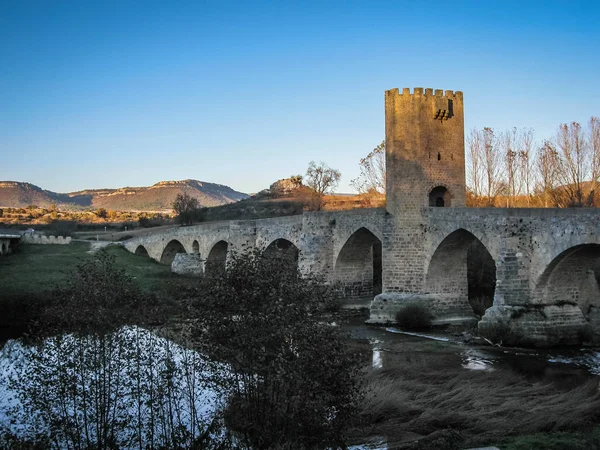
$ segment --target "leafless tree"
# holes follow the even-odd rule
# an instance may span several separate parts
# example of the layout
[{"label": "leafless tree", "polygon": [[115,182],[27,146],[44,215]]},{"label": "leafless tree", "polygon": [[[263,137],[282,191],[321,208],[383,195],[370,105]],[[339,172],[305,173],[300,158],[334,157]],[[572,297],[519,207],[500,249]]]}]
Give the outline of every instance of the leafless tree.
[{"label": "leafless tree", "polygon": [[559,206],[556,193],[558,174],[560,170],[560,158],[555,146],[551,141],[544,141],[543,145],[538,151],[536,157],[536,190],[543,197],[543,207],[555,206]]},{"label": "leafless tree", "polygon": [[360,176],[351,181],[351,185],[360,193],[365,193],[374,190],[385,195],[386,183],[386,158],[385,141],[382,141],[379,145],[372,150],[367,156],[361,159],[359,163],[360,169]]},{"label": "leafless tree", "polygon": [[600,184],[600,118],[596,117],[591,117],[588,124],[588,143],[591,160],[591,179],[590,196],[592,197],[592,201],[596,198],[600,198],[600,194],[598,194],[598,188]]},{"label": "leafless tree", "polygon": [[561,162],[559,174],[562,189],[566,196],[566,205],[580,207],[588,204],[588,199],[586,195],[584,183],[588,180],[591,175],[590,170],[590,161],[588,148],[581,125],[575,121],[569,124],[560,124],[556,139],[557,147]]},{"label": "leafless tree", "polygon": [[520,136],[520,144],[518,153],[520,174],[522,183],[522,188],[527,198],[527,206],[530,206],[531,197],[533,193],[533,158],[532,151],[534,139],[534,134],[532,129],[522,129]]},{"label": "leafless tree", "polygon": [[498,144],[497,139],[492,128],[485,127],[482,132],[483,154],[483,174],[484,178],[482,195],[487,197],[488,206],[493,206],[494,200],[501,190],[503,186],[501,178],[502,172],[502,161],[500,152],[498,150]]},{"label": "leafless tree", "polygon": [[472,129],[467,137],[467,183],[471,191],[475,197],[479,197],[482,192],[483,164],[483,139],[482,132],[477,129]]},{"label": "leafless tree", "polygon": [[504,158],[504,165],[506,176],[506,185],[507,189],[506,196],[506,206],[508,207],[513,206],[513,201],[515,197],[519,195],[520,183],[518,157],[518,153],[517,149],[519,144],[518,140],[519,136],[516,127],[511,130],[507,131],[500,136],[500,144],[502,147],[502,151]]},{"label": "leafless tree", "polygon": [[338,184],[341,177],[340,171],[331,168],[321,161],[318,165],[313,161],[311,161],[307,170],[305,180],[306,184],[314,193],[311,200],[310,209],[317,210],[321,210],[323,203],[323,198],[326,193],[332,192]]}]

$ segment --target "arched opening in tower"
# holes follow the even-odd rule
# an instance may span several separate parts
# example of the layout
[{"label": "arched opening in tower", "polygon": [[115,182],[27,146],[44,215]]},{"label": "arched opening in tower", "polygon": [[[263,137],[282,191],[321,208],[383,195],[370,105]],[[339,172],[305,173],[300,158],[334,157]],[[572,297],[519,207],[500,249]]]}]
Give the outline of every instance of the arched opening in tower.
[{"label": "arched opening in tower", "polygon": [[572,247],[558,255],[546,268],[538,280],[534,294],[534,303],[552,305],[562,305],[566,304],[577,305],[581,310],[584,316],[591,324],[596,333],[600,333],[600,244],[585,244]]},{"label": "arched opening in tower", "polygon": [[197,240],[194,240],[192,246],[192,250],[194,254],[198,254],[200,253],[199,248],[199,244]]},{"label": "arched opening in tower", "polygon": [[428,292],[444,295],[447,299],[448,306],[457,309],[464,308],[465,312],[472,311],[478,318],[484,315],[486,308],[492,307],[496,284],[496,264],[490,253],[480,240],[471,233],[463,229],[459,229],[448,235],[440,244],[435,251],[429,264],[426,279],[426,288]]},{"label": "arched opening in tower", "polygon": [[206,262],[206,266],[205,273],[208,275],[212,275],[216,274],[225,270],[228,248],[228,244],[225,240],[221,240],[214,245],[208,254]]},{"label": "arched opening in tower", "polygon": [[365,227],[358,230],[350,236],[338,254],[335,265],[334,280],[342,298],[349,301],[372,300],[374,296],[382,292],[382,247],[380,239]]},{"label": "arched opening in tower", "polygon": [[3,255],[7,254],[8,249],[6,243],[2,243],[1,250],[0,254]]},{"label": "arched opening in tower", "polygon": [[275,240],[264,250],[263,255],[268,258],[273,259],[285,259],[293,262],[297,265],[299,258],[299,249],[291,242],[282,238],[280,238]]},{"label": "arched opening in tower", "polygon": [[429,194],[429,207],[451,207],[451,195],[447,188],[443,186],[438,186],[433,188]]},{"label": "arched opening in tower", "polygon": [[135,255],[140,256],[149,257],[148,251],[147,250],[144,246],[140,245],[136,248],[135,253]]},{"label": "arched opening in tower", "polygon": [[181,253],[186,253],[185,249],[181,243],[177,240],[173,240],[168,243],[163,252],[161,256],[160,263],[168,265],[171,265],[174,259],[176,254]]}]

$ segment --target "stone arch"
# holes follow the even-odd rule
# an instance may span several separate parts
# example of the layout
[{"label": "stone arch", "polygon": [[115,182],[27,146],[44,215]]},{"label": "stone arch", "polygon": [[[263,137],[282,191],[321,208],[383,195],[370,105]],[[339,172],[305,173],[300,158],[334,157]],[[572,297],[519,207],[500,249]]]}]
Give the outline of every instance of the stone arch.
[{"label": "stone arch", "polygon": [[224,270],[226,263],[229,244],[226,240],[221,240],[215,243],[209,252],[206,261],[206,270],[208,274],[213,273],[220,270]]},{"label": "stone arch", "polygon": [[496,264],[488,249],[474,234],[462,228],[452,232],[443,239],[434,252],[428,266],[425,285],[428,292],[442,294],[449,297],[448,301],[453,301],[466,307],[468,301],[476,316],[482,316],[487,308],[492,307],[496,284]]},{"label": "stone arch", "polygon": [[179,241],[174,239],[169,242],[163,251],[160,259],[160,263],[164,264],[171,265],[177,253],[186,253],[184,246]]},{"label": "stone arch", "polygon": [[349,237],[340,250],[335,261],[334,280],[344,299],[355,300],[366,299],[370,300],[382,291],[382,246],[381,241],[373,232],[362,226]]},{"label": "stone arch", "polygon": [[142,245],[138,245],[134,253],[136,255],[140,256],[149,257],[149,254],[146,248]]},{"label": "stone arch", "polygon": [[273,241],[267,246],[263,252],[263,255],[269,258],[289,258],[293,260],[297,263],[299,259],[299,250],[297,246],[292,242],[286,239],[282,238],[278,238]]},{"label": "stone arch", "polygon": [[577,305],[582,311],[585,317],[589,319],[590,313],[600,314],[600,244],[581,244],[565,250],[553,259],[539,278],[534,291],[533,302],[539,304],[559,305],[568,304]]},{"label": "stone arch", "polygon": [[429,207],[451,207],[451,200],[452,196],[450,192],[446,187],[442,185],[438,185],[432,189],[429,193]]},{"label": "stone arch", "polygon": [[[563,237],[564,235],[558,236],[552,235],[547,239],[538,241],[540,245],[543,245],[546,250],[543,254],[539,255],[535,266],[535,270],[532,276],[532,289],[538,286],[547,270],[552,264],[557,262],[569,252],[583,245],[600,245],[600,235],[591,235],[574,235]],[[576,210],[579,208],[572,208]]]},{"label": "stone arch", "polygon": [[194,240],[192,244],[192,253],[196,254],[200,254],[199,245],[199,244],[198,240]]},{"label": "stone arch", "polygon": [[3,241],[1,248],[1,252],[0,254],[3,255],[7,254],[7,249],[8,251],[7,244],[4,242]]}]

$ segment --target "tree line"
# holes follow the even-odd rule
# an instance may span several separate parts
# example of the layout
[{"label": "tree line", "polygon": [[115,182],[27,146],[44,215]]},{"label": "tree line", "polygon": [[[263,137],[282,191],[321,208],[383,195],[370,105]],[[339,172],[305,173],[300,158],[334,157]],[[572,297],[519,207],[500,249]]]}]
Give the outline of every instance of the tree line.
[{"label": "tree line", "polygon": [[533,130],[525,128],[514,128],[499,133],[488,127],[470,130],[466,140],[466,169],[469,206],[530,207],[587,207],[600,205],[600,194],[597,189],[600,182],[600,119],[592,116],[587,123],[583,125],[577,122],[559,125],[554,137],[542,140],[541,144],[536,143]]}]

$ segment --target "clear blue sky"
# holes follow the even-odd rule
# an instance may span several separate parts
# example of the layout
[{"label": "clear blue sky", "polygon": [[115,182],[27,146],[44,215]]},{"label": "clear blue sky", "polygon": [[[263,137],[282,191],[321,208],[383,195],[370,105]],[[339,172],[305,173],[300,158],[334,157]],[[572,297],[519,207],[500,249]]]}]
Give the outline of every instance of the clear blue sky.
[{"label": "clear blue sky", "polygon": [[0,180],[28,181],[49,190],[64,192],[88,188],[150,185],[161,180],[193,178],[228,185],[243,192],[257,192],[279,178],[305,172],[309,160],[323,161],[342,172],[341,192],[350,192],[349,181],[358,175],[358,161],[384,138],[383,98],[385,89],[417,86],[465,91],[465,127],[533,127],[538,140],[553,135],[559,123],[588,120],[591,115],[600,115],[600,1],[573,1],[376,2],[292,2],[164,1],[0,0]]}]

